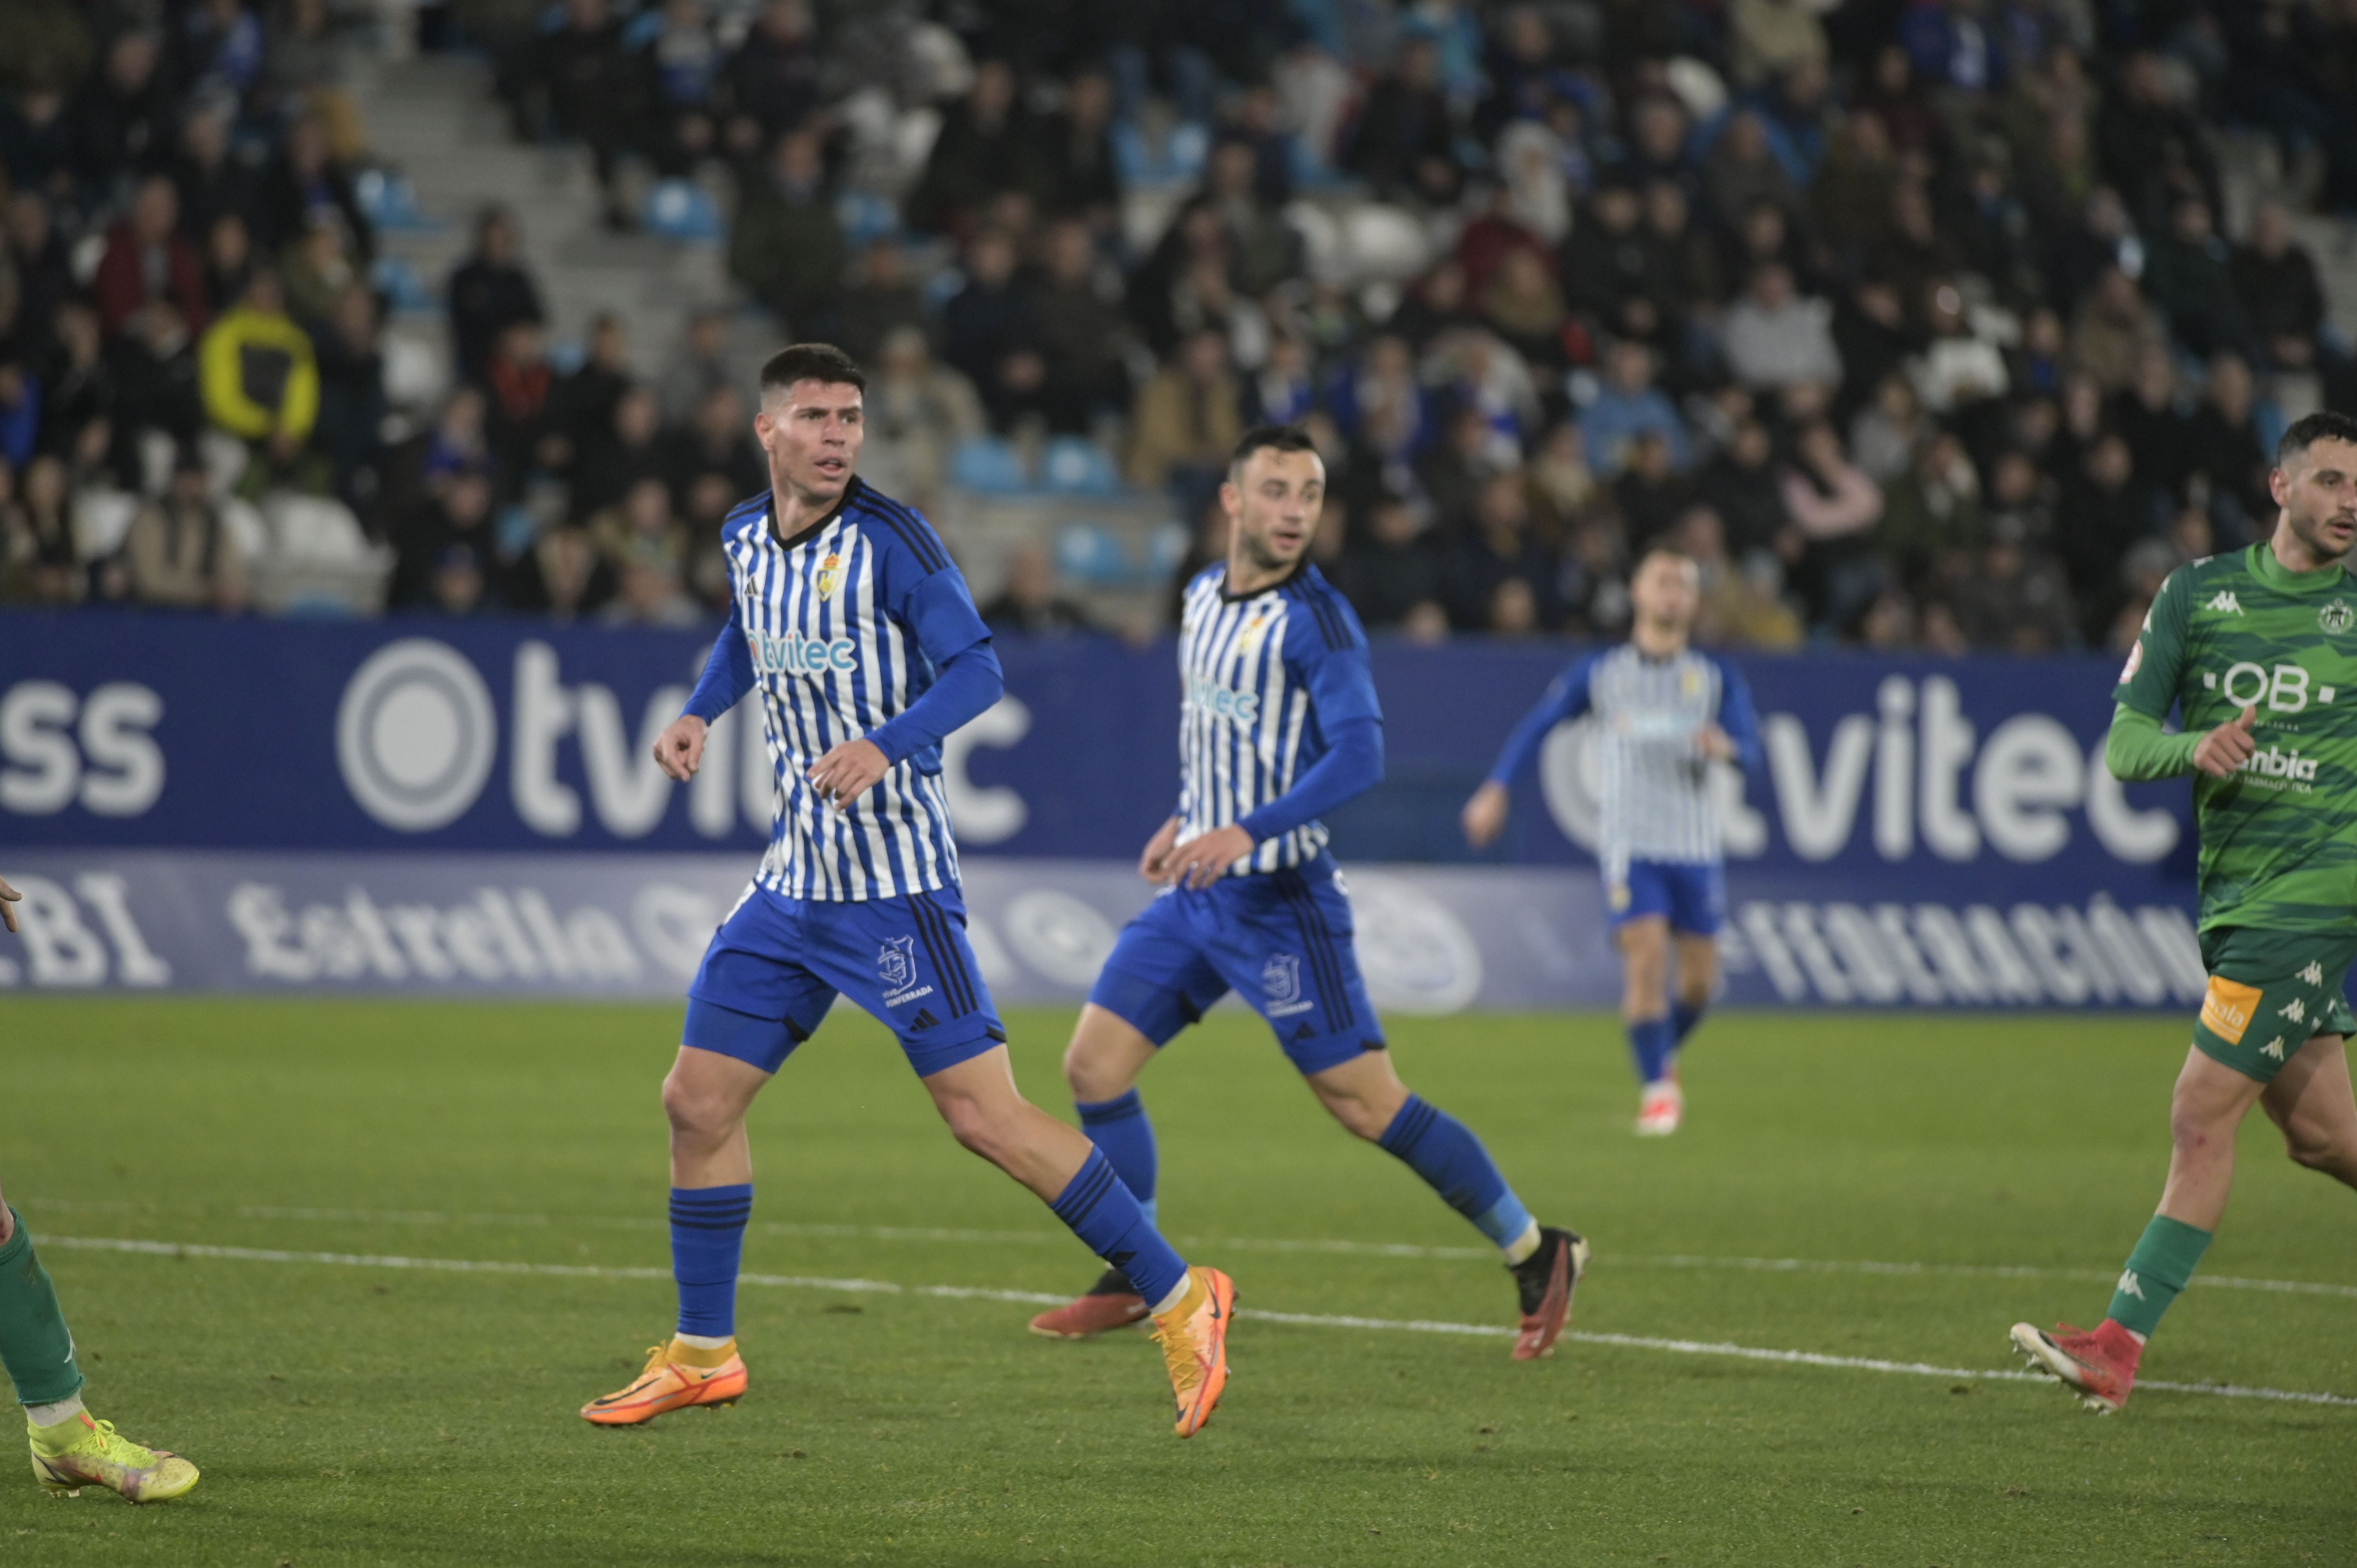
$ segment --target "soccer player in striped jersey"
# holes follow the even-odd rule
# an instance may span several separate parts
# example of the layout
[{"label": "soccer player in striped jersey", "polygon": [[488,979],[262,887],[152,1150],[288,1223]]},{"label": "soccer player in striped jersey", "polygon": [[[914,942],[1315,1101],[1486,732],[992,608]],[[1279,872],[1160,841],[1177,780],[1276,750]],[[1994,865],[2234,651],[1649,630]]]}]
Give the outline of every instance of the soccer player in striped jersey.
[{"label": "soccer player in striped jersey", "polygon": [[[1577,1233],[1537,1224],[1469,1130],[1408,1090],[1396,1074],[1355,961],[1351,909],[1319,816],[1377,782],[1383,770],[1382,724],[1363,633],[1352,610],[1307,558],[1325,494],[1324,466],[1308,437],[1289,427],[1260,426],[1243,436],[1220,494],[1231,525],[1229,553],[1188,585],[1179,642],[1181,789],[1176,811],[1144,847],[1140,874],[1166,888],[1122,933],[1084,1007],[1064,1062],[1082,1126],[1152,1216],[1158,1153],[1135,1083],[1159,1049],[1232,989],[1260,1012],[1318,1101],[1348,1129],[1403,1160],[1498,1246],[1518,1285],[1522,1313],[1515,1359],[1547,1355],[1563,1326],[1589,1249]],[[1086,1294],[1032,1321],[1036,1333],[1081,1338],[1145,1316],[1152,1287],[1115,1262]]]},{"label": "soccer player in striped jersey", "polygon": [[[1624,961],[1623,1017],[1641,1087],[1638,1133],[1664,1136],[1678,1130],[1684,1107],[1675,1055],[1704,1015],[1717,982],[1716,935],[1725,918],[1721,828],[1710,785],[1710,764],[1729,761],[1756,771],[1760,755],[1756,715],[1741,675],[1688,645],[1699,597],[1697,564],[1679,552],[1657,547],[1640,561],[1631,585],[1634,622],[1630,641],[1572,664],[1511,734],[1488,778],[1463,809],[1463,830],[1477,849],[1494,841],[1507,822],[1512,783],[1556,725],[1592,713],[1600,720],[1603,769],[1598,853],[1609,929]],[[1675,960],[1675,998],[1666,994],[1672,951]]]},{"label": "soccer player in striped jersey", "polygon": [[[22,1220],[0,1195],[0,1359],[26,1414],[33,1476],[52,1495],[77,1495],[83,1486],[105,1487],[135,1503],[174,1498],[192,1489],[200,1477],[193,1464],[167,1451],[152,1450],[117,1434],[113,1423],[90,1416],[81,1396],[85,1381],[50,1277],[42,1265]],[[23,896],[0,878],[0,927],[12,935],[19,929],[15,905]]]},{"label": "soccer player in striped jersey", "polygon": [[689,991],[682,1043],[662,1093],[671,1129],[673,1255],[680,1305],[676,1330],[631,1383],[583,1407],[595,1424],[632,1425],[674,1408],[734,1403],[748,1383],[734,1337],[735,1290],[753,1188],[744,1118],[754,1098],[843,993],[891,1029],[956,1139],[1028,1187],[1110,1265],[1129,1269],[1151,1301],[1185,1438],[1208,1420],[1228,1378],[1224,1342],[1235,1292],[1223,1273],[1185,1265],[1103,1156],[1084,1136],[1025,1101],[1015,1087],[1000,1023],[966,938],[958,869],[940,776],[940,742],[1000,697],[1001,670],[961,575],[925,520],[859,481],[864,376],[846,355],[824,344],[784,349],[765,365],[755,431],[767,455],[771,489],[732,510],[722,527],[734,607],[684,714],[658,740],[655,757],[671,778],[685,782],[699,768],[709,723],[752,696],[776,776],[771,843],[746,892],[716,933]]}]

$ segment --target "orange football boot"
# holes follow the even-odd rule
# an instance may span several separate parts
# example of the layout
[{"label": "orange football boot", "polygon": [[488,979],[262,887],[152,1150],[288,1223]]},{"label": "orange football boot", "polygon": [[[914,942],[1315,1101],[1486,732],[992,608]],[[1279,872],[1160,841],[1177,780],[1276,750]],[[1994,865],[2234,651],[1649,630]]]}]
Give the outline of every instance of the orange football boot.
[{"label": "orange football boot", "polygon": [[1223,1392],[1230,1373],[1224,1344],[1233,1314],[1236,1293],[1232,1278],[1215,1268],[1189,1268],[1189,1289],[1178,1305],[1168,1313],[1155,1316],[1155,1337],[1162,1345],[1177,1405],[1176,1434],[1188,1438],[1206,1424]]},{"label": "orange football boot", "polygon": [[718,1407],[734,1404],[746,1392],[749,1374],[732,1340],[726,1348],[726,1359],[715,1367],[696,1367],[683,1358],[709,1354],[674,1341],[649,1348],[647,1365],[637,1380],[621,1390],[591,1402],[580,1409],[582,1417],[592,1423],[612,1426],[638,1424],[670,1411],[693,1406]]}]

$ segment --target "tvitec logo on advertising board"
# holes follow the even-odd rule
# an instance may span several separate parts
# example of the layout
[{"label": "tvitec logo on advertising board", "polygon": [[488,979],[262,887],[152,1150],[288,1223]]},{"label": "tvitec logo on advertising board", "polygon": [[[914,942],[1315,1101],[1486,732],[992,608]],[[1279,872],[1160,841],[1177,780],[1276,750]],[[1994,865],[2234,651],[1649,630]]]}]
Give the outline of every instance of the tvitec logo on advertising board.
[{"label": "tvitec logo on advertising board", "polygon": [[[365,660],[345,687],[335,720],[338,768],[353,800],[379,824],[405,832],[430,832],[464,818],[491,785],[500,753],[500,721],[490,689],[475,663],[457,650],[434,639],[412,638],[387,644]],[[518,819],[540,838],[566,839],[579,833],[588,817],[615,839],[642,839],[662,822],[676,789],[651,757],[655,740],[685,706],[690,688],[683,683],[661,685],[648,697],[632,726],[615,691],[596,682],[565,682],[554,647],[529,639],[515,650],[508,723],[509,797]],[[742,707],[711,726],[699,774],[686,789],[688,822],[705,839],[726,839],[737,825],[768,835],[775,788],[772,764],[754,714]],[[1006,698],[942,746],[944,790],[960,833],[974,844],[998,842],[1020,829],[1027,812],[1014,790],[974,787],[966,778],[963,761],[976,745],[1012,745],[1029,729],[1029,713],[1017,699]],[[560,761],[567,741],[576,748],[586,792],[565,781]],[[829,659],[827,644],[809,644],[808,658]]]}]

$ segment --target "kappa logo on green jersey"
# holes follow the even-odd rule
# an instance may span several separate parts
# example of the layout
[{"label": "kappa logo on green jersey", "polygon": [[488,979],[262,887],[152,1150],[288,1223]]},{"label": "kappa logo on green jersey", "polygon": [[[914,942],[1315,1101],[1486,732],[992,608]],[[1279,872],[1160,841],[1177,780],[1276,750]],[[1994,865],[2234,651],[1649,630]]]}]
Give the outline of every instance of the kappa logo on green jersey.
[{"label": "kappa logo on green jersey", "polygon": [[2318,620],[2319,629],[2328,635],[2337,636],[2349,630],[2352,624],[2357,624],[2357,610],[2353,610],[2346,601],[2336,598],[2319,609]]},{"label": "kappa logo on green jersey", "polygon": [[2244,613],[2240,606],[2235,592],[2229,590],[2221,590],[2209,600],[2204,607],[2212,611],[2233,614],[2239,616]]}]

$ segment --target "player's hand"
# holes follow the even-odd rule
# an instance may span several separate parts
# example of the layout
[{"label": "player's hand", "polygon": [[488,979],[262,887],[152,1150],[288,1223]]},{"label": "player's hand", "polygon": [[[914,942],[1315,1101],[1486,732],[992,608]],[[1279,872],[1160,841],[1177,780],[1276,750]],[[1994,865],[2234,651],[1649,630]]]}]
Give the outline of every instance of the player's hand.
[{"label": "player's hand", "polygon": [[1170,850],[1162,860],[1163,875],[1155,879],[1192,889],[1204,888],[1220,878],[1232,863],[1250,854],[1254,846],[1252,838],[1242,827],[1232,824],[1211,831]]},{"label": "player's hand", "polygon": [[16,914],[13,905],[23,897],[4,879],[0,879],[0,925],[5,925],[5,930],[13,935],[18,929]]},{"label": "player's hand", "polygon": [[1160,883],[1168,880],[1165,864],[1169,855],[1180,825],[1180,820],[1175,815],[1166,821],[1148,842],[1141,854],[1138,869],[1141,876],[1150,882]]},{"label": "player's hand", "polygon": [[1499,837],[1507,821],[1510,803],[1510,792],[1505,785],[1491,779],[1483,783],[1467,802],[1460,814],[1461,826],[1469,845],[1477,850],[1485,847]]},{"label": "player's hand", "polygon": [[663,772],[673,779],[685,783],[698,771],[707,734],[707,725],[703,719],[691,714],[677,719],[662,733],[654,746],[653,756]]},{"label": "player's hand", "polygon": [[2193,753],[2194,767],[2200,771],[2222,779],[2232,776],[2256,750],[2253,732],[2256,713],[2255,704],[2245,706],[2240,716],[2210,731],[2200,739]]},{"label": "player's hand", "polygon": [[1706,757],[1717,761],[1733,761],[1737,754],[1735,744],[1723,729],[1715,724],[1706,724],[1695,734],[1695,746],[1698,752]]},{"label": "player's hand", "polygon": [[859,738],[842,743],[826,752],[806,775],[820,798],[840,808],[847,805],[881,780],[891,766],[880,749],[870,740]]}]

